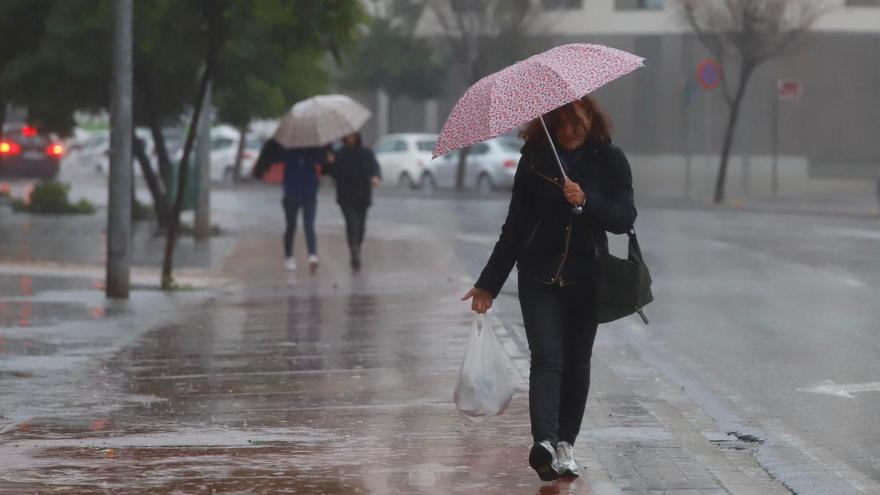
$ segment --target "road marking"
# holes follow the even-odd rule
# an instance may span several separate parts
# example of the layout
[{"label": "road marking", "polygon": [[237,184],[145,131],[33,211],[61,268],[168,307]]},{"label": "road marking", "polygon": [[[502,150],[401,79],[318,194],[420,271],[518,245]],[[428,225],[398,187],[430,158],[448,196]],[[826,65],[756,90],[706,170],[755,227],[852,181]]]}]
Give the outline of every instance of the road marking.
[{"label": "road marking", "polygon": [[832,380],[824,380],[809,387],[797,389],[798,391],[830,395],[848,398],[855,398],[854,393],[871,392],[876,392],[880,391],[880,381],[857,384],[837,384]]},{"label": "road marking", "polygon": [[851,277],[844,277],[844,282],[849,285],[853,287],[863,288],[867,286],[865,283],[855,278]]}]

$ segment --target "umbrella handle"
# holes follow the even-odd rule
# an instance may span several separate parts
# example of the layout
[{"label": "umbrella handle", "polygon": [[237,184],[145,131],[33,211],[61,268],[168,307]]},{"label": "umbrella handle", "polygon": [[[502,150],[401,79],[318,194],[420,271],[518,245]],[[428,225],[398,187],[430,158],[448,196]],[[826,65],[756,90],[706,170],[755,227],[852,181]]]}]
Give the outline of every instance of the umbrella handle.
[{"label": "umbrella handle", "polygon": [[[570,180],[566,173],[559,157],[551,136],[542,115],[539,118],[550,146],[559,168],[561,173],[563,177],[566,181]],[[578,215],[582,214],[583,210],[582,206],[576,206],[572,208],[572,214]]]}]

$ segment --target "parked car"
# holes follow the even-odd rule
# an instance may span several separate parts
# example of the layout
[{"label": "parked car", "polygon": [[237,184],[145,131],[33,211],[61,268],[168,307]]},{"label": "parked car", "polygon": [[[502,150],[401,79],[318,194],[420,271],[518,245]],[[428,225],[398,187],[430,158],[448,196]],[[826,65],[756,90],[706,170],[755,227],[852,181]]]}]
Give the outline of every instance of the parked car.
[{"label": "parked car", "polygon": [[[211,181],[229,181],[233,180],[235,162],[240,140],[240,132],[228,126],[218,126],[211,130],[210,146],[211,150]],[[263,141],[255,136],[248,136],[245,140],[244,148],[242,152],[242,160],[240,172],[240,178],[250,178]]]},{"label": "parked car", "polygon": [[[520,158],[523,141],[515,136],[505,135],[490,140],[472,145],[468,154],[465,172],[464,185],[466,189],[475,189],[483,193],[488,193],[492,191],[512,188],[517,165]],[[436,159],[434,169],[439,187],[454,188],[460,153],[456,151]]]},{"label": "parked car", "polygon": [[[210,180],[216,182],[231,181],[233,177],[236,155],[238,151],[240,136],[239,130],[227,125],[220,125],[211,129],[209,146],[210,150]],[[246,179],[250,178],[263,141],[260,137],[250,136],[246,138],[244,149],[242,151],[242,160],[240,177]],[[179,149],[173,156],[173,160],[178,161],[182,159],[183,150]],[[193,150],[193,159],[191,163],[195,164],[195,150]]]},{"label": "parked car", "polygon": [[62,157],[65,149],[61,141],[53,135],[41,133],[35,128],[26,124],[11,124],[3,126],[3,135],[0,139],[0,176],[15,177],[29,177],[47,179],[52,179],[58,174]]},{"label": "parked car", "polygon": [[401,133],[384,136],[375,145],[374,152],[379,163],[385,183],[405,188],[431,188],[437,185],[436,176],[434,169],[436,161],[432,162],[431,157],[438,135],[433,134]]},{"label": "parked car", "polygon": [[109,167],[109,133],[106,131],[100,131],[83,134],[68,142],[68,152],[65,156],[63,162],[66,169],[76,169],[85,170],[102,174],[106,174]]},{"label": "parked car", "polygon": [[[110,164],[110,135],[109,130],[98,130],[96,131],[77,131],[78,135],[67,143],[68,149],[63,161],[66,168],[95,172],[102,175],[108,175]],[[154,171],[158,170],[157,161],[154,154],[152,135],[147,128],[137,128],[134,133],[143,143],[147,155]],[[140,164],[136,162],[136,158],[132,156],[135,177],[142,177],[143,175]]]}]

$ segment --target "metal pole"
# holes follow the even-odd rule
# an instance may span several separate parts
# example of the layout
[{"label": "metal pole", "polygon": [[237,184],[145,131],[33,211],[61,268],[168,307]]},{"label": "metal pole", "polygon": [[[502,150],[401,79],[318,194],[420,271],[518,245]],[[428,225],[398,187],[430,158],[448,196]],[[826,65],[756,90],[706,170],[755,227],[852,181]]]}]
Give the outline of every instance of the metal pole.
[{"label": "metal pole", "polygon": [[129,252],[131,229],[132,145],[133,128],[132,105],[133,64],[132,60],[133,42],[132,26],[133,0],[114,0],[113,61],[111,114],[111,155],[109,175],[106,281],[106,296],[112,298],[128,298],[130,289],[130,265]]},{"label": "metal pole", "polygon": [[[541,122],[547,138],[561,173],[563,177],[566,181],[570,180],[566,173],[559,157],[551,136],[542,115],[539,118]],[[580,215],[584,209],[581,206],[574,206],[572,210],[573,214]]]},{"label": "metal pole", "polygon": [[205,96],[203,115],[200,119],[196,146],[196,160],[199,171],[198,198],[194,223],[194,235],[196,239],[208,239],[210,235],[210,171],[211,167],[210,156],[210,131],[213,120],[212,91],[212,83],[209,82]]},{"label": "metal pole", "polygon": [[776,197],[778,193],[778,148],[779,106],[779,84],[777,80],[773,98],[772,110],[773,114],[772,119],[772,150],[773,155],[772,160],[771,183],[771,193],[773,197]]}]

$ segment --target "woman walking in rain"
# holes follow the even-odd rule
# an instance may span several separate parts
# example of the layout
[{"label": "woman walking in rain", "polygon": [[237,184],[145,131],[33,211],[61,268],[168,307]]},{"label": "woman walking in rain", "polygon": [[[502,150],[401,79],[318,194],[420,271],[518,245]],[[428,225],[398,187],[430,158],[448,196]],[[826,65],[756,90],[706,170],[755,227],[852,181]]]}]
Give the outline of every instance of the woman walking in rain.
[{"label": "woman walking in rain", "polygon": [[352,268],[359,269],[361,265],[361,246],[365,236],[367,212],[372,202],[372,188],[379,185],[381,181],[380,168],[373,153],[369,148],[362,146],[360,133],[353,133],[343,137],[343,146],[336,154],[331,163],[326,164],[323,171],[334,178],[337,192],[336,198],[345,219],[347,240],[350,250]]},{"label": "woman walking in rain", "polygon": [[[529,464],[543,480],[578,476],[580,471],[572,450],[582,423],[590,382],[590,359],[597,330],[596,301],[598,250],[607,244],[606,231],[619,234],[630,231],[636,217],[630,167],[624,153],[611,142],[611,123],[592,97],[586,96],[543,115],[547,128],[545,132],[540,119],[533,120],[522,133],[526,141],[516,173],[509,210],[498,241],[475,286],[464,297],[479,314],[490,309],[514,265],[518,266],[519,297],[531,358],[529,405],[533,443],[529,455]],[[564,173],[560,169],[551,145],[556,147]]]},{"label": "woman walking in rain", "polygon": [[324,160],[324,147],[291,148],[285,149],[272,138],[264,144],[254,168],[253,175],[259,179],[272,163],[284,162],[282,207],[285,215],[286,224],[283,240],[285,259],[284,267],[290,271],[296,270],[293,246],[299,212],[302,209],[304,227],[308,252],[308,262],[312,270],[317,268],[319,261],[317,254],[317,241],[314,228],[317,204],[318,180],[318,168]]}]

